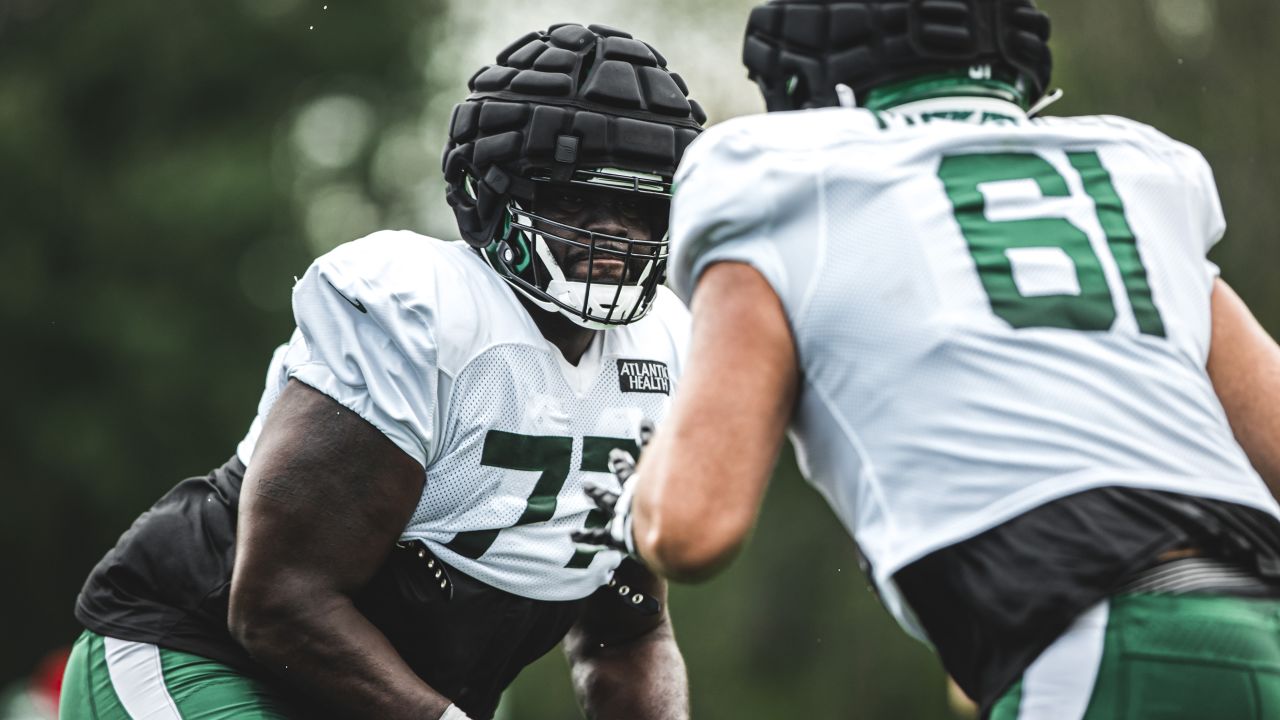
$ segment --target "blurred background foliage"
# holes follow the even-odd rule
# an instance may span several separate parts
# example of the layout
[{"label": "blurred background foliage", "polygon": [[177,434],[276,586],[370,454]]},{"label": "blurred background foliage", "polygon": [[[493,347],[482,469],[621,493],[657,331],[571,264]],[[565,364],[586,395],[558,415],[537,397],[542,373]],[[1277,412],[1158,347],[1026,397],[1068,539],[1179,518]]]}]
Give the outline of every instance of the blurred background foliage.
[{"label": "blurred background foliage", "polygon": [[[45,651],[75,639],[72,601],[86,573],[138,513],[181,477],[204,472],[227,458],[253,414],[270,350],[292,330],[288,290],[313,256],[381,226],[408,228],[446,238],[456,237],[437,173],[446,120],[472,72],[523,31],[561,21],[600,22],[624,28],[660,46],[716,121],[763,107],[738,62],[740,35],[751,0],[678,0],[511,3],[492,0],[176,0],[166,3],[0,0],[0,309],[6,406],[1,420],[5,516],[0,528],[1,681],[28,674]],[[702,587],[675,589],[671,604],[692,677],[696,718],[948,718],[943,678],[929,652],[893,627],[858,572],[851,541],[784,457],[753,543],[727,574]],[[1280,97],[1269,88],[1279,63],[1280,4],[1264,0],[1041,0],[1056,22],[1057,82],[1068,94],[1050,114],[1120,113],[1154,125],[1202,150],[1216,169],[1231,230],[1214,259],[1272,332],[1280,332],[1275,230],[1280,224]],[[503,706],[508,718],[556,719],[577,717],[562,658],[553,654],[522,675]]]}]

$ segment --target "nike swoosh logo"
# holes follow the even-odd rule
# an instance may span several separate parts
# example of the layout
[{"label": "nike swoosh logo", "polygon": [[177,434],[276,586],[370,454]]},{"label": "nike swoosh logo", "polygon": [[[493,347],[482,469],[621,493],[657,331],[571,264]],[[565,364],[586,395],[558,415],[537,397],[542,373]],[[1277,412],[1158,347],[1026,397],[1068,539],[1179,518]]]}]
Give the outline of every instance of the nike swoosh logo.
[{"label": "nike swoosh logo", "polygon": [[339,290],[326,278],[325,280],[336,293],[360,312],[367,314],[367,309],[360,301],[349,298]]}]

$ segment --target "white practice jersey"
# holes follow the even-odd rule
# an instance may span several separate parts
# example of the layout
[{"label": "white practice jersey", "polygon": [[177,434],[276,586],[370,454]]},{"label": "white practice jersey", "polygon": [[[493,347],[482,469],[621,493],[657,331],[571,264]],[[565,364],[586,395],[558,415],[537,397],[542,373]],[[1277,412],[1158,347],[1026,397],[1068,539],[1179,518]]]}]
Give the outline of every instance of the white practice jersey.
[{"label": "white practice jersey", "polygon": [[250,466],[261,424],[290,377],[319,390],[363,417],[425,468],[425,489],[402,538],[422,540],[438,557],[464,573],[500,589],[529,598],[557,601],[583,598],[606,583],[623,556],[613,551],[590,553],[576,549],[569,532],[601,519],[582,487],[587,478],[619,489],[606,464],[610,448],[631,445],[639,420],[664,418],[679,374],[688,331],[688,310],[663,288],[648,315],[636,323],[600,333],[577,367],[569,364],[542,335],[510,287],[465,244],[445,242],[403,231],[378,233],[344,245],[316,260],[294,289],[293,304],[298,330],[273,357],[258,415],[237,453]]},{"label": "white practice jersey", "polygon": [[1200,153],[1141,124],[1115,117],[1028,120],[1014,105],[992,100],[934,101],[905,115],[836,108],[756,116],[723,123],[696,140],[681,168],[673,211],[673,286],[687,300],[702,270],[719,260],[749,263],[764,275],[782,301],[796,340],[804,383],[791,431],[802,469],[831,504],[866,556],[883,599],[908,630],[920,635],[892,582],[894,573],[926,554],[976,535],[1057,498],[1104,485],[1156,489],[1240,503],[1280,516],[1280,511],[1236,442],[1206,373],[1212,287],[1217,271],[1205,254],[1223,236],[1224,222],[1211,171]]}]

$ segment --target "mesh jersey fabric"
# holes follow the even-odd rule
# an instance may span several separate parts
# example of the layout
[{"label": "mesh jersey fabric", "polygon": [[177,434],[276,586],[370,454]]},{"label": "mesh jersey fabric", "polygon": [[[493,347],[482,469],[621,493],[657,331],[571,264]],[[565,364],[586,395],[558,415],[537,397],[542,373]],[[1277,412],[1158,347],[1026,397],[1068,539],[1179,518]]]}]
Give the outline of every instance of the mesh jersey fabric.
[{"label": "mesh jersey fabric", "polygon": [[[622,556],[611,550],[583,557],[569,539],[570,530],[584,526],[595,507],[581,489],[585,478],[614,482],[600,460],[602,447],[627,444],[641,418],[662,420],[679,377],[689,321],[686,308],[668,291],[662,289],[651,312],[639,322],[600,333],[578,366],[571,366],[543,336],[509,287],[466,244],[445,242],[403,231],[378,233],[342,246],[317,260],[295,287],[293,302],[298,328],[289,344],[274,354],[257,416],[237,453],[250,467],[260,427],[284,384],[293,377],[327,394],[368,421],[424,467],[427,484],[402,539],[421,539],[437,556],[465,574],[507,592],[537,600],[562,601],[584,598],[606,582]],[[663,387],[638,389],[622,377],[625,362],[664,375]]]},{"label": "mesh jersey fabric", "polygon": [[[1128,486],[1235,502],[1280,517],[1276,504],[1236,443],[1206,373],[1212,283],[1217,270],[1204,256],[1226,230],[1210,169],[1198,152],[1138,123],[1115,117],[1030,120],[1008,102],[966,99],[961,106],[937,100],[927,114],[903,115],[837,108],[741,118],[714,127],[693,144],[679,173],[673,208],[672,287],[687,300],[702,270],[718,261],[745,262],[759,270],[781,299],[797,343],[804,384],[791,429],[801,466],[855,537],[888,609],[917,637],[923,636],[893,584],[892,575],[907,564],[1059,498],[1100,486]],[[1073,252],[1096,258],[1094,298],[1109,296],[1115,319],[1106,328],[1018,327],[1000,315],[977,262],[977,241],[997,223],[1054,222],[1027,228],[1024,244],[1002,254],[1019,294],[1006,301],[1087,294],[1080,282],[1091,275],[1048,236],[1068,225],[1083,239]],[[967,221],[985,225],[969,235],[941,170],[950,157],[986,156],[1039,168],[1038,173],[973,184],[981,212]],[[1142,295],[1116,259],[1114,203],[1122,207],[1163,333],[1158,336],[1139,322]],[[1119,200],[1105,207],[1076,165],[1091,155],[1109,176]]]}]

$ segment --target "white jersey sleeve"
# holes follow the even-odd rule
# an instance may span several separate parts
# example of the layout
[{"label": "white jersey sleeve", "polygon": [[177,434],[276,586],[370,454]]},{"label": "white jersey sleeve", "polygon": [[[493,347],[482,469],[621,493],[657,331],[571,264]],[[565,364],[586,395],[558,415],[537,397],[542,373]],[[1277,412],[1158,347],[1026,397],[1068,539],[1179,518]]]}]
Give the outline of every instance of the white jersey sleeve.
[{"label": "white jersey sleeve", "polygon": [[[1207,242],[1204,250],[1206,254],[1223,239],[1226,229],[1226,222],[1219,194],[1213,172],[1207,160],[1196,150],[1188,148],[1193,154],[1192,161],[1197,172],[1195,176],[1200,182],[1204,221],[1203,236]],[[1216,278],[1220,273],[1218,266],[1206,257],[1205,261],[1206,269],[1211,278]]]},{"label": "white jersey sleeve", "polygon": [[1224,237],[1227,225],[1213,171],[1207,160],[1198,149],[1174,139],[1155,128],[1132,119],[1111,115],[1066,118],[1048,117],[1036,121],[1043,127],[1054,130],[1093,133],[1127,138],[1124,145],[1164,166],[1179,179],[1170,196],[1165,198],[1186,220],[1186,226],[1177,235],[1177,239],[1190,243],[1186,249],[1189,255],[1197,255],[1210,279],[1216,278],[1220,272],[1218,266],[1205,257]]},{"label": "white jersey sleeve", "polygon": [[777,289],[784,280],[781,254],[767,232],[775,210],[775,198],[758,190],[766,184],[765,165],[752,162],[753,148],[749,139],[731,131],[710,136],[704,135],[690,148],[676,178],[676,193],[673,200],[671,233],[673,244],[671,283],[674,290],[687,304],[704,269],[715,262],[734,261],[752,265]]},{"label": "white jersey sleeve", "polygon": [[[730,261],[748,264],[762,274],[786,306],[798,311],[810,293],[811,278],[822,260],[813,251],[825,245],[826,219],[823,215],[825,184],[814,170],[821,163],[822,147],[806,136],[770,131],[790,114],[745,117],[723,123],[705,132],[690,148],[678,172],[672,210],[672,288],[687,304],[703,271],[713,263]],[[848,120],[850,132],[860,132],[874,128],[875,118],[868,113],[854,113]],[[774,150],[788,153],[788,164],[771,163],[761,159]]]},{"label": "white jersey sleeve", "polygon": [[[433,330],[435,309],[428,303],[406,301],[404,294],[380,285],[380,280],[399,276],[385,267],[396,262],[397,255],[378,251],[378,246],[395,233],[380,233],[344,245],[316,260],[294,288],[293,305],[297,326],[308,351],[304,360],[288,367],[288,375],[320,391],[364,418],[425,468],[435,436],[437,343]],[[419,282],[430,283],[430,274],[424,274]]]},{"label": "white jersey sleeve", "polygon": [[1204,235],[1207,241],[1206,252],[1223,239],[1226,229],[1226,222],[1221,202],[1213,172],[1210,166],[1203,156],[1196,152],[1196,158],[1199,162],[1199,176],[1206,209]]},{"label": "white jersey sleeve", "polygon": [[1049,128],[1071,124],[1087,127],[1091,122],[1103,125],[1113,132],[1126,133],[1136,138],[1131,143],[1140,144],[1148,154],[1167,157],[1168,164],[1179,171],[1186,183],[1188,208],[1200,222],[1198,227],[1190,228],[1189,237],[1202,239],[1204,244],[1197,250],[1206,254],[1225,236],[1226,222],[1213,172],[1208,162],[1199,150],[1176,140],[1148,125],[1123,117],[1106,115],[1082,118],[1057,118],[1045,123]]}]

